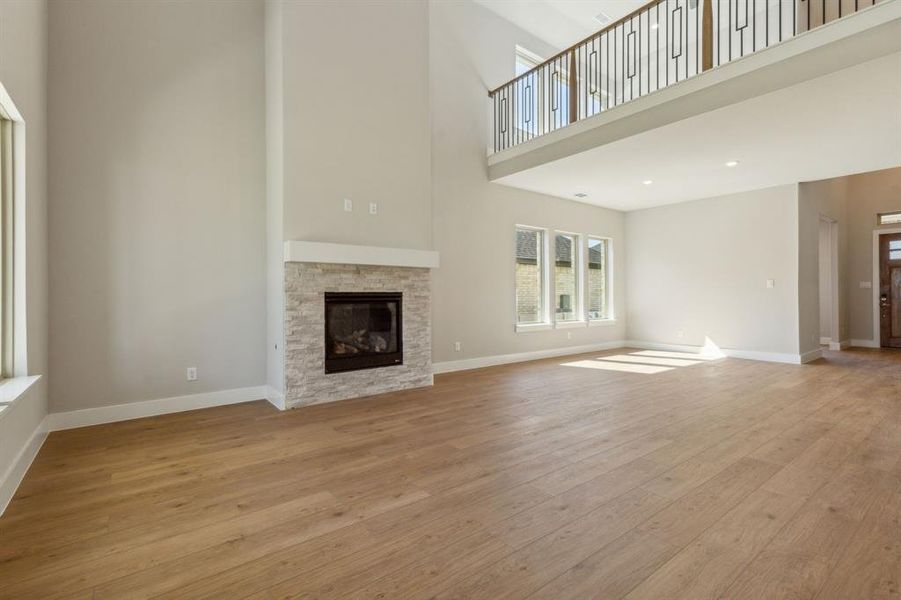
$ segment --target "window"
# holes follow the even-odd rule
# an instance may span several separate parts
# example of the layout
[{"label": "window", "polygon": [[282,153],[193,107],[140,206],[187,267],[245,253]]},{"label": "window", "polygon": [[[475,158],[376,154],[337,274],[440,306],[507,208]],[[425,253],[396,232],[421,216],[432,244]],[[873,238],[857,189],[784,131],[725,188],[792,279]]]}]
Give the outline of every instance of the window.
[{"label": "window", "polygon": [[555,328],[574,328],[614,323],[612,279],[612,240],[603,237],[556,231],[526,226],[516,226],[515,275],[516,331],[528,331]]},{"label": "window", "polygon": [[889,243],[889,260],[901,260],[901,241],[897,240],[891,240]]},{"label": "window", "polygon": [[543,62],[543,59],[537,55],[522,47],[516,45],[516,55],[515,76],[521,75],[531,70],[539,65]]},{"label": "window", "polygon": [[[541,75],[536,72],[522,79],[512,93],[512,104],[517,107],[515,113],[515,127],[525,135],[538,135],[538,130],[540,99]],[[543,62],[540,57],[524,48],[517,46],[515,57],[515,77],[519,76],[529,72]]]},{"label": "window", "polygon": [[579,262],[581,246],[578,235],[558,233],[555,237],[555,256],[554,275],[556,302],[555,316],[557,322],[566,321],[578,321],[583,320],[580,305],[580,267]]},{"label": "window", "polygon": [[588,267],[587,274],[588,296],[588,320],[600,320],[610,318],[611,312],[609,308],[608,270],[609,240],[601,238],[588,237]]},{"label": "window", "polygon": [[13,337],[12,339],[13,306],[11,293],[12,289],[13,251],[11,230],[13,201],[13,124],[0,110],[0,379],[12,376]]},{"label": "window", "polygon": [[546,293],[545,241],[546,231],[539,229],[519,226],[516,230],[516,255],[515,276],[516,298],[516,321],[518,325],[529,324],[538,324],[547,322],[544,297]]},{"label": "window", "polygon": [[878,214],[878,224],[880,225],[901,224],[901,211],[894,211],[896,212],[882,213]]},{"label": "window", "polygon": [[24,261],[16,253],[25,249],[19,247],[25,238],[17,235],[23,225],[24,207],[24,121],[2,84],[0,84],[0,378],[4,379],[26,374],[24,311],[16,309],[25,305],[24,289],[17,283],[24,280]]}]

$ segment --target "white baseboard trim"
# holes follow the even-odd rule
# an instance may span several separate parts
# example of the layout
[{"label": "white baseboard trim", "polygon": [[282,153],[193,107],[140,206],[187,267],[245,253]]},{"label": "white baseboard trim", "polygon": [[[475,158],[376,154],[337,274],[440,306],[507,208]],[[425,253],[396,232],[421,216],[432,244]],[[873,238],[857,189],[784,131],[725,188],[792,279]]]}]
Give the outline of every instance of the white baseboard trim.
[{"label": "white baseboard trim", "polygon": [[[491,356],[435,363],[433,365],[433,373],[438,374],[541,359],[582,353],[620,348],[633,348],[682,352],[700,354],[704,348],[700,346],[672,344],[633,340],[617,341],[512,354]],[[732,349],[720,349],[721,356],[752,360],[790,364],[803,364],[822,357],[822,350],[818,349],[802,354],[778,353]]]},{"label": "white baseboard trim", "polygon": [[800,363],[805,364],[813,361],[823,357],[823,352],[822,348],[819,348],[800,354]]},{"label": "white baseboard trim", "polygon": [[832,342],[832,338],[830,337],[820,337],[820,344],[823,345],[830,345]]},{"label": "white baseboard trim", "polygon": [[851,347],[876,348],[880,348],[881,346],[879,341],[873,340],[854,339],[850,340]]},{"label": "white baseboard trim", "polygon": [[48,431],[56,431],[159,415],[266,399],[268,395],[268,386],[255,386],[167,398],[58,413],[48,414]]},{"label": "white baseboard trim", "polygon": [[32,433],[27,442],[19,452],[12,464],[0,480],[0,516],[4,513],[9,503],[12,499],[17,489],[38,453],[48,435],[48,417],[45,416]]},{"label": "white baseboard trim", "polygon": [[835,351],[839,351],[847,349],[851,346],[851,340],[845,340],[837,343],[835,342],[829,342],[828,346],[830,350]]},{"label": "white baseboard trim", "polygon": [[433,363],[433,373],[437,374],[453,372],[528,361],[589,352],[620,348],[625,346],[625,341],[615,341],[526,352],[510,354],[489,356],[458,360]]},{"label": "white baseboard trim", "polygon": [[266,399],[276,408],[283,411],[287,409],[284,394],[278,390],[271,386],[267,386]]},{"label": "white baseboard trim", "polygon": [[[718,349],[723,356],[742,359],[791,364],[802,364],[820,357],[823,352],[819,349],[803,354],[778,353],[732,349]],[[653,350],[660,350],[695,353],[700,354],[703,348],[700,346],[684,345],[650,342],[635,340],[629,340],[624,343],[629,347]]]}]

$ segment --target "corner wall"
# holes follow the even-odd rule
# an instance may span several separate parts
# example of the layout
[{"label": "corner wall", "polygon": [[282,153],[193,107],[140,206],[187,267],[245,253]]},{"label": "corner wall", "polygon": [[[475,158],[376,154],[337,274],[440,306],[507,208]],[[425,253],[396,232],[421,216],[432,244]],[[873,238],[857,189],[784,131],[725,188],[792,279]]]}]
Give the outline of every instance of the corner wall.
[{"label": "corner wall", "polygon": [[285,309],[284,282],[285,269],[284,254],[284,72],[282,0],[266,0],[265,11],[266,155],[266,260],[267,264],[266,315],[267,328],[266,339],[266,377],[269,400],[279,407],[284,409],[285,376],[284,363],[284,313]]},{"label": "corner wall", "polygon": [[838,223],[838,302],[840,342],[850,342],[849,277],[849,221],[848,202],[850,187],[846,177],[799,184],[799,235],[798,240],[799,280],[799,345],[803,354],[820,348],[821,329],[820,324],[820,240],[819,236],[821,216]]},{"label": "corner wall", "polygon": [[[439,370],[483,365],[499,357],[504,361],[556,352],[563,353],[624,339],[624,215],[620,212],[516,189],[488,181],[486,159],[490,129],[487,90],[508,80],[515,71],[515,48],[517,44],[546,57],[557,52],[475,2],[430,2],[431,156],[434,248],[440,252],[441,267],[433,271],[433,360]],[[612,238],[614,246],[614,291],[618,322],[608,326],[515,333],[515,226],[519,224]],[[462,346],[458,353],[453,347],[458,340]]]}]

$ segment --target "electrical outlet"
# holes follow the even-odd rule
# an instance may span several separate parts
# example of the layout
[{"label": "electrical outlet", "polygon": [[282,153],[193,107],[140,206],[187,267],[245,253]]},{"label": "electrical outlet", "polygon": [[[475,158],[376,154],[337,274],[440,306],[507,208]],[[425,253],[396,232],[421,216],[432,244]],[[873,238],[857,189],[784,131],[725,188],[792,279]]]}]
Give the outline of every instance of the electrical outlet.
[{"label": "electrical outlet", "polygon": [[377,203],[373,202],[370,202],[369,207],[369,213],[372,215],[376,215],[378,212],[378,207]]},{"label": "electrical outlet", "polygon": [[353,209],[353,201],[350,199],[344,199],[344,211],[347,212],[351,212]]},{"label": "electrical outlet", "polygon": [[567,340],[571,340],[572,338],[572,333],[568,331],[566,333]]},{"label": "electrical outlet", "polygon": [[462,349],[462,343],[458,341],[454,343],[454,351],[456,352],[460,352]]},{"label": "electrical outlet", "polygon": [[187,381],[196,381],[198,377],[197,372],[197,367],[188,367],[186,371],[186,375]]},{"label": "electrical outlet", "polygon": [[771,289],[775,288],[775,280],[773,279],[767,279],[766,282],[766,288]]},{"label": "electrical outlet", "polygon": [[862,289],[872,289],[872,282],[870,281],[860,281],[858,286]]},{"label": "electrical outlet", "polygon": [[676,335],[677,338],[684,338],[684,331],[682,330],[677,330]]}]

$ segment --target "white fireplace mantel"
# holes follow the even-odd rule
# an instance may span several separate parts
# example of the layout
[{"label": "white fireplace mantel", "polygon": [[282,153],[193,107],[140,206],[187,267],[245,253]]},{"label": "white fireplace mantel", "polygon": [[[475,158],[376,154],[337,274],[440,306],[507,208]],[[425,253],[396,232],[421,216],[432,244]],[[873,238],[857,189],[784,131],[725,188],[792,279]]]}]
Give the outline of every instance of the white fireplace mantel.
[{"label": "white fireplace mantel", "polygon": [[305,241],[285,241],[284,246],[284,262],[291,262],[346,264],[425,268],[437,268],[439,264],[439,253],[435,251],[329,243]]}]

